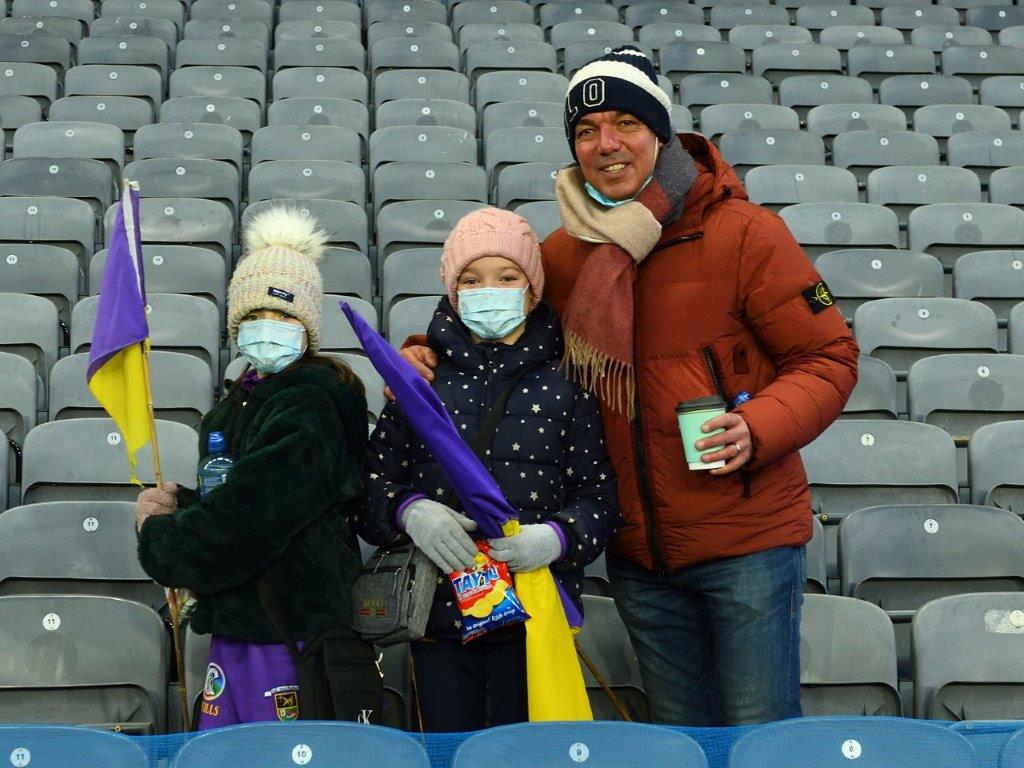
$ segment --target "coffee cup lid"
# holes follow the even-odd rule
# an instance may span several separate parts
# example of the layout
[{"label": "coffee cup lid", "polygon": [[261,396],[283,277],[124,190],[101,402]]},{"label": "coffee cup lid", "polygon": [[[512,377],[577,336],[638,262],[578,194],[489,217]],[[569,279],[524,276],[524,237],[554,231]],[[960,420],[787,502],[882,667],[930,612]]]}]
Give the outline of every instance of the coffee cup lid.
[{"label": "coffee cup lid", "polygon": [[706,410],[717,408],[724,408],[726,404],[724,400],[718,395],[713,395],[678,403],[675,410],[677,414],[693,411]]}]

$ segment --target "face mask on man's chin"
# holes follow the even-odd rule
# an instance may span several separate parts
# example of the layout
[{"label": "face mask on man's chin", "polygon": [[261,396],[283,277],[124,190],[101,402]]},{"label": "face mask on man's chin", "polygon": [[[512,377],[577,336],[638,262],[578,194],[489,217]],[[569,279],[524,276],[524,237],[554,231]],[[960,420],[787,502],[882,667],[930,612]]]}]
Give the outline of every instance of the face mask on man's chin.
[{"label": "face mask on man's chin", "polygon": [[[588,195],[595,201],[604,207],[609,208],[613,208],[631,201],[650,184],[654,175],[654,167],[652,167],[652,171],[634,195],[627,198],[617,200],[609,197],[588,182],[584,182],[584,187]],[[657,160],[660,150],[661,145],[660,142],[655,144],[654,166],[656,167]]]}]

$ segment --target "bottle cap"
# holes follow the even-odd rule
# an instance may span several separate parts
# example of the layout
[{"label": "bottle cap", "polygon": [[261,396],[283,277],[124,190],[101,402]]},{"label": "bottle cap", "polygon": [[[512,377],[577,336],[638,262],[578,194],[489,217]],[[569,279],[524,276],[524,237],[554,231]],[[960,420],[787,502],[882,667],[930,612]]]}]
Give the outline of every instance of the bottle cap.
[{"label": "bottle cap", "polygon": [[211,431],[208,436],[208,449],[210,453],[218,453],[226,451],[226,441],[222,431]]}]

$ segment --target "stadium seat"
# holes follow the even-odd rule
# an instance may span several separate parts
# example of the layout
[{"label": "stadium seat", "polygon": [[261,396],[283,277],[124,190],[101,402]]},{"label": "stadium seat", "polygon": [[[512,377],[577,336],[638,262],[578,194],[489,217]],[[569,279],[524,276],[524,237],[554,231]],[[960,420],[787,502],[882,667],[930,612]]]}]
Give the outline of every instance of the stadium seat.
[{"label": "stadium seat", "polygon": [[806,124],[807,130],[820,136],[830,145],[833,137],[843,132],[868,130],[877,131],[902,131],[907,129],[907,119],[903,112],[896,107],[878,104],[862,103],[845,104],[839,103],[828,103],[812,107],[806,113]]},{"label": "stadium seat", "polygon": [[547,43],[538,41],[509,42],[505,41],[482,41],[474,43],[467,48],[465,55],[465,71],[472,85],[480,75],[494,72],[511,71],[521,72],[536,71],[555,73],[557,69],[556,49]]},{"label": "stadium seat", "polygon": [[339,126],[317,125],[298,126],[288,125],[275,125],[261,128],[254,133],[251,144],[251,160],[254,168],[262,162],[274,160],[324,160],[345,162],[360,165],[362,157],[362,141],[356,130]]},{"label": "stadium seat", "polygon": [[1024,640],[1024,595],[1019,592],[952,595],[931,601],[920,608],[914,618],[911,631],[914,660],[914,717],[938,720],[980,720],[1013,718],[1024,702],[1024,654],[1020,653]]},{"label": "stadium seat", "polygon": [[834,137],[832,147],[832,163],[836,166],[846,168],[855,174],[859,183],[865,184],[869,173],[876,168],[897,165],[920,166],[938,166],[940,161],[938,144],[933,137],[911,131],[887,131],[859,130],[840,133]]},{"label": "stadium seat", "polygon": [[269,160],[252,167],[248,177],[248,199],[250,203],[266,200],[283,198],[299,200],[304,199],[331,199],[363,204],[367,201],[366,177],[359,165],[346,162],[330,160]]},{"label": "stadium seat", "polygon": [[469,105],[463,102],[446,100],[416,99],[399,99],[384,103],[375,110],[375,129],[403,126],[438,126],[459,129],[475,133],[477,125],[477,116],[475,110]]},{"label": "stadium seat", "polygon": [[69,69],[64,79],[64,95],[117,96],[132,96],[146,99],[156,111],[163,99],[163,81],[160,73],[147,66],[108,64],[87,64],[73,67]]},{"label": "stadium seat", "polygon": [[326,249],[320,266],[325,292],[357,296],[368,301],[373,298],[372,271],[369,261],[366,255],[354,249],[331,246]]},{"label": "stadium seat", "polygon": [[194,20],[226,21],[257,21],[269,28],[273,25],[273,9],[261,0],[195,0],[190,7],[189,17]]},{"label": "stadium seat", "polygon": [[482,125],[480,136],[485,140],[492,131],[501,128],[555,128],[563,126],[564,115],[563,104],[554,102],[523,102],[507,101],[489,104],[482,112]]},{"label": "stadium seat", "polygon": [[[365,141],[369,134],[369,113],[366,106],[360,102],[348,99],[307,97],[292,97],[274,101],[269,106],[267,112],[267,125],[283,125],[302,126],[333,125],[352,129]],[[258,123],[253,129],[258,131]]]},{"label": "stadium seat", "polygon": [[61,343],[61,329],[56,306],[50,300],[37,296],[13,293],[0,293],[0,338],[0,351],[17,355],[29,361],[33,366],[39,386],[40,410],[45,409],[45,388],[49,373],[56,361]]},{"label": "stadium seat", "polygon": [[269,760],[279,762],[286,761],[301,765],[318,760],[323,756],[344,754],[346,759],[366,768],[429,768],[430,762],[425,749],[412,736],[379,726],[340,722],[333,723],[294,722],[290,723],[254,723],[212,730],[197,736],[184,745],[171,764],[172,768],[213,768],[235,761],[254,766]]},{"label": "stadium seat", "polygon": [[68,96],[57,100],[51,105],[48,119],[61,122],[87,122],[104,123],[115,126],[125,132],[129,145],[131,133],[143,126],[154,122],[154,108],[143,98],[124,96]]},{"label": "stadium seat", "polygon": [[957,258],[965,252],[986,249],[1019,248],[1024,242],[1024,212],[1011,206],[989,203],[942,203],[916,207],[908,216],[908,233],[910,249],[928,252],[940,259],[946,268],[952,268]]},{"label": "stadium seat", "polygon": [[[266,41],[258,38],[230,38],[208,39],[191,37],[181,40],[175,48],[175,66],[177,71],[198,66],[227,70],[238,68],[250,68],[258,74],[265,75],[267,67],[269,53]],[[278,57],[285,57],[286,44],[282,43],[275,50],[275,63],[280,66]]]},{"label": "stadium seat", "polygon": [[1009,353],[1024,353],[1024,301],[1013,307],[1010,312],[1008,322],[1008,338],[1007,344]]},{"label": "stadium seat", "polygon": [[240,174],[242,170],[243,138],[239,130],[233,126],[202,123],[171,123],[167,122],[142,127],[135,133],[133,151],[134,161],[161,157],[221,160],[231,163]]},{"label": "stadium seat", "polygon": [[250,99],[239,97],[214,97],[192,96],[167,99],[160,107],[159,123],[210,123],[235,128],[241,133],[246,144],[251,138],[252,134],[262,126],[263,120],[260,106]]},{"label": "stadium seat", "polygon": [[[703,24],[703,15],[699,10],[689,6],[684,5],[676,7],[695,11],[699,20],[695,23],[675,22],[658,22],[650,23],[640,27],[638,34],[638,41],[643,45],[648,46],[658,56],[662,47],[678,42],[722,42],[722,35],[716,28]],[[630,10],[647,5],[647,3],[632,4],[626,8],[627,16]],[[662,10],[662,4],[658,3],[658,10]]]},{"label": "stadium seat", "polygon": [[68,501],[51,502],[15,507],[0,515],[0,595],[29,594],[86,594],[116,597],[144,604],[156,611],[167,603],[163,588],[154,584],[138,563],[134,504],[127,501]]},{"label": "stadium seat", "polygon": [[953,46],[945,48],[941,54],[941,69],[943,74],[964,77],[977,86],[985,78],[996,75],[1019,75],[1024,69],[1024,50],[995,45],[993,46]]},{"label": "stadium seat", "polygon": [[891,365],[901,380],[905,378],[911,365],[924,357],[945,352],[997,352],[997,323],[993,311],[981,303],[951,298],[882,298],[864,304],[857,308],[854,317],[854,330],[862,353],[883,359]]},{"label": "stadium seat", "polygon": [[10,35],[0,34],[0,61],[36,63],[50,67],[60,76],[64,76],[71,64],[71,50],[69,42],[61,37],[45,35]]},{"label": "stadium seat", "polygon": [[1007,128],[997,130],[980,130],[968,131],[951,136],[948,141],[947,158],[948,165],[968,168],[977,173],[983,185],[987,185],[988,179],[992,172],[1000,168],[1010,166],[1024,166],[1024,132]]},{"label": "stadium seat", "polygon": [[[9,148],[12,144],[14,131],[26,124],[40,122],[42,118],[41,105],[34,99],[28,96],[22,96],[0,95],[0,128],[4,133],[4,146]],[[0,84],[2,84],[2,69],[0,69]]]},{"label": "stadium seat", "polygon": [[870,9],[862,6],[847,5],[841,2],[831,3],[826,2],[822,4],[812,3],[797,8],[795,17],[797,25],[807,28],[814,32],[820,32],[827,28],[843,26],[871,26],[875,25],[875,19]]},{"label": "stadium seat", "polygon": [[0,19],[0,35],[9,35],[21,37],[32,35],[40,35],[63,38],[75,49],[79,47],[86,29],[80,19],[58,16],[32,15],[9,17]]},{"label": "stadium seat", "polygon": [[971,503],[993,506],[1009,510],[1019,515],[1024,513],[1024,474],[1017,459],[1019,454],[1018,448],[1024,438],[1024,423],[1010,421],[981,426],[974,434],[968,448],[971,483]]},{"label": "stadium seat", "polygon": [[247,19],[220,19],[212,20],[218,23],[210,23],[210,20],[193,18],[186,22],[183,32],[183,39],[257,39],[270,45],[270,28],[262,21]]},{"label": "stadium seat", "polygon": [[828,201],[839,202],[858,202],[857,180],[848,170],[821,165],[766,165],[752,168],[746,174],[744,185],[751,201],[776,210],[788,205],[806,202]]},{"label": "stadium seat", "polygon": [[976,174],[964,168],[941,166],[937,164],[918,166],[899,162],[902,158],[896,156],[897,165],[873,169],[867,176],[867,199],[869,203],[885,205],[896,213],[901,225],[905,226],[911,211],[919,205],[942,203],[981,203],[981,184]]},{"label": "stadium seat", "polygon": [[991,202],[1015,205],[1024,205],[1024,166],[1015,166],[1017,167],[1001,168],[993,171],[989,178],[989,198]]},{"label": "stadium seat", "polygon": [[362,16],[360,7],[349,0],[291,0],[279,6],[279,23],[291,21],[346,21],[357,24],[361,24]]},{"label": "stadium seat", "polygon": [[475,83],[475,104],[478,114],[482,113],[489,104],[511,101],[531,101],[564,103],[565,95],[568,89],[569,80],[560,74],[545,72],[502,71],[482,74]]},{"label": "stadium seat", "polygon": [[46,297],[56,305],[60,322],[67,326],[70,322],[70,312],[78,297],[80,274],[78,261],[72,251],[57,246],[29,243],[0,243],[0,282],[8,292]]},{"label": "stadium seat", "polygon": [[806,553],[805,562],[806,579],[803,589],[803,594],[827,594],[827,557],[825,537],[822,524],[818,518],[812,516],[812,538],[805,546]]},{"label": "stadium seat", "polygon": [[900,765],[939,766],[946,768],[971,768],[976,765],[976,758],[972,748],[965,738],[947,729],[935,725],[896,718],[839,719],[835,718],[805,718],[774,723],[755,729],[739,738],[731,750],[729,768],[781,768],[794,765],[841,765],[840,760],[855,760],[860,768],[882,768],[896,763]]},{"label": "stadium seat", "polygon": [[701,25],[705,23],[703,11],[695,6],[666,2],[658,0],[642,0],[641,2],[631,3],[625,7],[624,19],[626,24],[635,29],[656,24],[671,25]]},{"label": "stadium seat", "polygon": [[157,37],[125,36],[120,38],[90,36],[83,39],[76,47],[78,64],[104,64],[149,66],[158,69],[165,79],[170,67],[169,49],[167,43]]},{"label": "stadium seat", "polygon": [[812,43],[802,44],[776,44],[761,46],[752,51],[752,73],[756,76],[762,76],[777,86],[787,77],[799,75],[814,75],[819,77],[834,74],[843,74],[842,60],[838,49],[825,45]]},{"label": "stadium seat", "polygon": [[846,404],[840,418],[852,420],[879,419],[897,419],[899,414],[899,391],[896,377],[891,367],[885,362],[872,357],[861,356],[858,361],[858,381]]},{"label": "stadium seat", "polygon": [[565,130],[561,128],[502,128],[494,131],[487,136],[484,143],[485,169],[492,189],[496,188],[503,170],[513,164],[527,162],[561,163],[567,165],[572,163],[572,156],[565,138]]},{"label": "stadium seat", "polygon": [[150,158],[132,162],[125,167],[124,177],[139,182],[141,197],[182,197],[215,200],[229,208],[236,221],[240,209],[239,189],[239,172],[231,163],[220,160],[211,160],[188,158]]},{"label": "stadium seat", "polygon": [[389,208],[389,215],[378,223],[378,272],[389,253],[406,247],[416,247],[443,243],[452,227],[465,215],[483,206],[480,202],[428,200],[394,202]]},{"label": "stadium seat", "polygon": [[867,44],[889,46],[900,45],[905,41],[901,31],[890,26],[838,26],[823,29],[820,34],[820,43],[837,48],[843,54],[847,54],[849,50],[858,45]]},{"label": "stadium seat", "polygon": [[498,181],[496,196],[496,201],[499,207],[513,210],[519,205],[526,202],[555,199],[555,182],[558,172],[564,165],[563,163],[529,162],[512,165],[503,170]]},{"label": "stadium seat", "polygon": [[80,269],[83,275],[87,267],[87,254],[94,249],[96,215],[89,203],[70,197],[0,197],[0,242],[29,242],[50,244],[71,250],[79,260]]},{"label": "stadium seat", "polygon": [[0,688],[5,690],[0,718],[9,723],[34,722],[78,723],[127,733],[163,733],[166,723],[168,649],[163,622],[151,608],[126,600],[90,595],[14,595],[0,598],[0,639],[6,651],[0,664]]},{"label": "stadium seat", "polygon": [[0,70],[0,95],[9,96],[25,96],[34,98],[44,108],[57,99],[59,90],[57,74],[54,70],[47,66],[40,64],[21,62],[4,62]]},{"label": "stadium seat", "polygon": [[944,279],[942,266],[935,258],[927,254],[912,251],[865,248],[829,251],[818,257],[814,265],[828,285],[839,309],[848,323],[852,323],[857,308],[869,300],[890,297],[938,297],[943,295]]},{"label": "stadium seat", "polygon": [[[202,417],[213,407],[213,393],[209,382],[213,380],[209,366],[195,356],[178,352],[155,350],[150,353],[150,361],[154,408],[158,418],[183,424],[198,430]],[[50,381],[49,416],[51,421],[73,418],[103,418],[106,414],[87,386],[88,353],[79,353],[62,358],[53,366]]]},{"label": "stadium seat", "polygon": [[[570,45],[581,43],[598,43],[611,46],[626,44],[636,45],[632,28],[617,21],[566,21],[553,26],[550,31],[550,43],[557,51],[562,52]],[[474,7],[470,4],[462,7]],[[512,0],[513,4],[518,0]]]},{"label": "stadium seat", "polygon": [[560,212],[556,201],[533,201],[519,206],[515,211],[527,220],[541,242],[550,234],[562,226]]},{"label": "stadium seat", "polygon": [[386,323],[387,337],[391,345],[399,350],[409,336],[424,333],[437,309],[439,297],[435,296],[415,296],[403,299],[387,308]]},{"label": "stadium seat", "polygon": [[801,703],[804,717],[833,716],[900,716],[901,708],[897,684],[897,663],[894,633],[891,622],[883,611],[870,603],[832,595],[805,594],[801,614],[801,646],[800,653]]},{"label": "stadium seat", "polygon": [[746,55],[743,49],[724,42],[691,42],[683,41],[662,46],[659,55],[661,73],[668,77],[677,87],[684,76],[700,73],[744,73],[746,69]]},{"label": "stadium seat", "polygon": [[[637,659],[627,631],[612,598],[587,594],[583,596],[584,628],[580,631],[577,642],[587,658],[635,722],[650,722],[650,716]],[[595,720],[609,721],[622,719],[585,661],[582,668]]]},{"label": "stadium seat", "polygon": [[266,102],[266,78],[263,72],[243,66],[209,66],[203,65],[175,69],[169,80],[169,98],[175,98],[195,96],[208,97],[240,97],[250,99],[263,108]]},{"label": "stadium seat", "polygon": [[15,0],[11,5],[11,15],[18,17],[41,16],[50,16],[74,19],[87,29],[94,16],[94,8],[91,0],[65,0],[55,5],[49,0]]},{"label": "stadium seat", "polygon": [[[732,27],[728,33],[728,42],[747,51],[751,51],[760,46],[768,44],[802,45],[813,43],[813,37],[808,29],[787,24],[745,24]],[[773,6],[760,6],[764,8],[773,8]],[[731,6],[720,6],[725,9]]]},{"label": "stadium seat", "polygon": [[486,203],[488,199],[486,174],[483,168],[465,163],[449,162],[428,163],[420,162],[395,162],[382,164],[376,169],[373,179],[375,221],[379,220],[382,209],[390,203],[406,200],[467,200]]},{"label": "stadium seat", "polygon": [[695,740],[684,734],[655,726],[638,723],[527,723],[493,728],[471,735],[456,751],[451,768],[470,768],[494,754],[514,754],[534,768],[553,768],[568,759],[574,762],[585,762],[592,768],[636,768],[653,765],[671,765],[677,768],[707,768],[707,757]]},{"label": "stadium seat", "polygon": [[958,12],[953,7],[928,5],[909,5],[907,6],[897,6],[883,7],[880,16],[881,25],[897,28],[902,31],[909,31],[917,28],[929,26],[957,26],[960,20]]},{"label": "stadium seat", "polygon": [[124,735],[68,726],[32,724],[34,725],[0,725],[0,751],[10,755],[12,763],[33,760],[42,765],[64,765],[76,761],[123,766],[123,768],[146,768],[149,764],[148,757],[140,746]]},{"label": "stadium seat", "polygon": [[35,426],[39,407],[39,385],[33,364],[23,356],[6,351],[0,351],[0,434],[9,447],[0,449],[0,511],[6,508],[8,493],[7,484],[16,482],[19,458],[26,434]]},{"label": "stadium seat", "polygon": [[[810,109],[822,105],[842,106],[844,110],[850,109],[850,105],[857,105],[854,110],[860,112],[870,112],[873,97],[871,85],[863,79],[841,75],[794,75],[783,80],[779,86],[779,103],[794,109],[801,115],[807,115]],[[865,105],[863,110],[859,105]]]},{"label": "stadium seat", "polygon": [[899,230],[896,214],[884,207],[865,203],[829,203],[815,202],[798,204],[785,207],[780,212],[791,232],[812,260],[825,251],[834,250],[838,247],[852,247],[899,248]]},{"label": "stadium seat", "polygon": [[957,259],[953,272],[954,297],[979,301],[989,306],[995,312],[999,326],[1006,327],[1013,306],[1024,302],[1024,253],[1018,250],[990,250],[965,253]]},{"label": "stadium seat", "polygon": [[[1001,107],[1008,110],[1020,110],[1024,105],[1024,75],[997,75],[984,78],[981,82],[979,88],[979,100],[981,104]],[[1020,127],[1019,119],[1015,124]]]},{"label": "stadium seat", "polygon": [[[567,77],[572,78],[578,70],[585,66],[595,59],[602,57],[616,47],[616,43],[597,41],[571,43],[562,51],[563,57],[561,71]],[[641,43],[631,42],[630,44],[641,49],[649,59],[654,60],[654,51]]]},{"label": "stadium seat", "polygon": [[387,403],[383,393],[385,385],[383,379],[366,357],[351,353],[339,353],[338,357],[348,364],[363,383],[367,400],[368,413],[371,422],[375,423],[378,416]]},{"label": "stadium seat", "polygon": [[703,108],[700,112],[700,126],[702,134],[711,139],[730,130],[798,130],[800,126],[799,116],[789,107],[764,103],[718,103]]},{"label": "stadium seat", "polygon": [[429,69],[459,71],[459,52],[457,46],[449,40],[435,39],[384,38],[376,41],[369,52],[369,66],[372,78],[382,72],[397,69]]},{"label": "stadium seat", "polygon": [[742,178],[750,168],[760,165],[812,165],[825,163],[825,147],[820,137],[803,131],[779,129],[764,129],[762,130],[741,130],[725,132],[719,139],[719,147],[723,156]]},{"label": "stadium seat", "polygon": [[[473,44],[486,41],[525,42],[544,42],[544,32],[540,27],[532,23],[471,23],[464,26],[459,30],[458,39],[460,54],[464,56],[466,51]],[[444,30],[451,31],[445,25]]]},{"label": "stadium seat", "polygon": [[316,219],[318,225],[327,235],[329,244],[344,247],[352,248],[364,254],[368,253],[368,225],[365,207],[348,202],[332,200],[279,200],[259,201],[246,207],[242,217],[241,226],[243,230],[252,217],[269,208],[283,206],[295,207],[304,215],[309,215]]},{"label": "stadium seat", "polygon": [[892,75],[911,74],[933,74],[936,68],[934,55],[930,50],[912,45],[857,45],[849,51],[847,65],[849,75],[863,78],[877,88],[883,80]]},{"label": "stadium seat", "polygon": [[910,117],[917,108],[934,104],[953,105],[974,103],[973,89],[970,82],[963,78],[944,75],[894,75],[883,80],[878,87],[879,103],[899,107]]},{"label": "stadium seat", "polygon": [[119,174],[124,165],[124,143],[123,132],[114,126],[93,122],[39,122],[24,125],[15,131],[13,147],[15,158],[33,157],[56,158],[71,157],[104,160]]},{"label": "stadium seat", "polygon": [[[234,219],[228,207],[217,201],[200,199],[147,197],[140,199],[139,209],[140,231],[143,243],[190,244],[213,248],[225,257],[226,263],[231,254],[234,240]],[[104,226],[108,242],[117,207],[113,205],[104,216]]]},{"label": "stadium seat", "polygon": [[747,74],[725,73],[692,74],[682,78],[679,85],[680,92],[679,99],[681,104],[695,110],[725,104],[754,104],[771,105],[772,97],[772,86],[766,79]]},{"label": "stadium seat", "polygon": [[985,30],[975,27],[952,25],[932,25],[914,28],[910,32],[910,40],[911,44],[927,48],[937,55],[947,46],[961,46],[988,45],[992,44],[992,35]]},{"label": "stadium seat", "polygon": [[417,69],[403,69],[383,72],[374,80],[374,101],[377,106],[394,99],[420,98],[455,100],[469,103],[469,81],[463,73],[440,70]]},{"label": "stadium seat", "polygon": [[738,3],[712,7],[709,14],[711,26],[722,31],[729,31],[737,27],[747,25],[773,25],[790,26],[790,20],[788,12],[782,7],[763,4],[757,4]]},{"label": "stadium seat", "polygon": [[453,7],[451,15],[451,29],[457,33],[466,25],[473,24],[495,23],[504,25],[520,23],[533,24],[534,20],[533,9],[528,5],[517,0],[495,0],[489,3],[463,3]]},{"label": "stadium seat", "polygon": [[369,85],[365,73],[354,70],[331,67],[293,67],[277,71],[273,76],[271,83],[271,90],[274,99],[298,97],[340,98],[354,100],[364,104],[368,102]]},{"label": "stadium seat", "polygon": [[[327,21],[294,20],[277,24],[273,29],[275,43],[284,40],[342,39],[361,40],[362,36],[361,29],[358,24],[348,21],[326,20]],[[451,39],[450,31],[446,30],[448,34],[442,35],[443,39]],[[188,35],[188,25],[186,25],[186,38]]]},{"label": "stadium seat", "polygon": [[405,22],[430,21],[443,24],[447,22],[447,15],[445,6],[435,0],[380,0],[364,8],[366,29],[379,21],[400,21]]},{"label": "stadium seat", "polygon": [[175,47],[179,37],[179,27],[171,19],[148,16],[130,16],[102,16],[93,21],[89,34],[91,38],[108,37],[150,37],[160,39],[171,49]]},{"label": "stadium seat", "polygon": [[558,24],[569,21],[583,21],[587,22],[608,21],[615,22],[619,20],[618,9],[609,4],[589,2],[585,0],[581,2],[562,2],[550,3],[540,6],[538,16],[539,24],[546,32]]},{"label": "stadium seat", "polygon": [[1024,736],[1018,733],[1007,740],[1000,757],[1000,768],[1019,768],[1024,765]]},{"label": "stadium seat", "polygon": [[369,138],[369,169],[372,176],[381,164],[393,162],[462,163],[475,165],[477,158],[477,143],[473,133],[462,129],[439,126],[396,126],[375,130]]},{"label": "stadium seat", "polygon": [[375,330],[379,329],[380,325],[376,308],[368,301],[349,296],[324,294],[322,307],[323,317],[323,334],[321,348],[325,351],[345,351],[362,353],[362,348],[349,323],[339,308],[339,301],[346,301]]},{"label": "stadium seat", "polygon": [[916,109],[913,116],[914,130],[941,139],[947,139],[956,134],[968,131],[1008,131],[1011,127],[1009,115],[1002,109],[983,105],[965,104],[950,105],[940,104],[933,104]]},{"label": "stadium seat", "polygon": [[965,23],[969,25],[979,27],[992,32],[1002,31],[1012,27],[1024,25],[1024,12],[1018,7],[981,6],[970,8],[965,11]]}]

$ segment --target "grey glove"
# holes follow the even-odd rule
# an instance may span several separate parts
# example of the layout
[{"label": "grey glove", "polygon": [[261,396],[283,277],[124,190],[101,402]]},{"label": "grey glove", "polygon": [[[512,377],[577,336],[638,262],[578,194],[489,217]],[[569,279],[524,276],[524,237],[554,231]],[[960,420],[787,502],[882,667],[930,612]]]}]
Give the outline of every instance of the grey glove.
[{"label": "grey glove", "polygon": [[445,573],[471,568],[479,549],[466,532],[476,530],[477,525],[474,521],[442,504],[426,499],[419,499],[406,507],[401,516],[401,526],[420,550]]},{"label": "grey glove", "polygon": [[561,556],[562,545],[558,535],[550,525],[542,523],[522,525],[518,534],[508,537],[489,539],[490,554],[493,559],[507,563],[513,572],[528,572],[547,566]]}]

